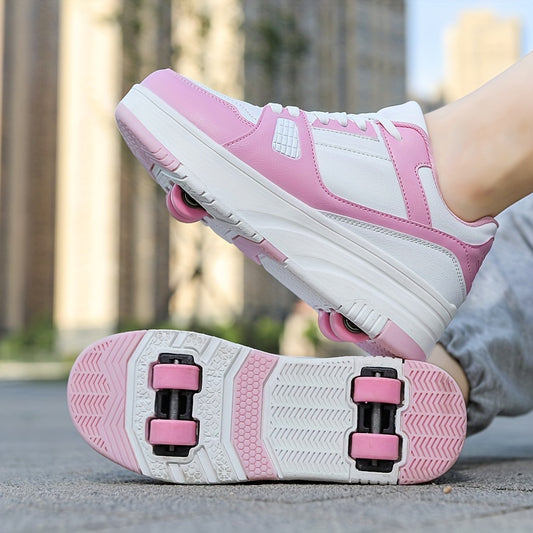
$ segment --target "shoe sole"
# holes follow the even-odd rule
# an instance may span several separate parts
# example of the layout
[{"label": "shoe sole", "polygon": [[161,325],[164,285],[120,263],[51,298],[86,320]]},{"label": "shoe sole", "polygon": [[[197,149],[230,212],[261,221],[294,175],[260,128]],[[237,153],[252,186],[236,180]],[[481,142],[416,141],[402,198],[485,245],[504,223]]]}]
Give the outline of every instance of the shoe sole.
[{"label": "shoe sole", "polygon": [[204,208],[209,215],[202,220],[222,237],[265,268],[275,278],[315,309],[341,314],[367,334],[376,348],[372,353],[424,360],[455,313],[455,307],[446,301],[422,279],[368,241],[347,230],[330,217],[308,206],[268,180],[211,139],[145,87],[137,85],[126,95],[117,108],[116,117],[119,128],[128,146],[167,194],[176,183]]},{"label": "shoe sole", "polygon": [[[68,401],[72,420],[83,438],[98,452],[126,468],[156,479],[178,483],[221,483],[266,480],[308,480],[350,483],[409,484],[429,481],[445,473],[456,461],[464,442],[466,427],[466,412],[460,390],[447,373],[428,363],[385,357],[360,356],[327,359],[297,358],[274,355],[201,334],[167,330],[151,330],[117,334],[101,340],[86,349],[75,362],[68,382]],[[196,384],[191,385],[190,370],[195,374]],[[182,364],[165,364],[176,359]]]}]

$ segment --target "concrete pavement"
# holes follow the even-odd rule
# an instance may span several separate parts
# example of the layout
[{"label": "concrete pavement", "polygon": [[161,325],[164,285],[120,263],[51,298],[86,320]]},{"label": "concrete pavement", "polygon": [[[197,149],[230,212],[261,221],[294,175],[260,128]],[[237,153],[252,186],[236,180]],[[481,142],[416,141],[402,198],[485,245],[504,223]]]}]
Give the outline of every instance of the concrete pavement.
[{"label": "concrete pavement", "polygon": [[226,532],[252,531],[256,533],[378,531],[386,529],[432,532],[493,531],[533,531],[533,415],[512,419],[499,419],[485,432],[467,440],[462,457],[452,470],[434,483],[420,486],[367,486],[306,483],[274,483],[216,486],[179,486],[155,482],[121,468],[93,452],[71,425],[66,405],[66,384],[61,382],[0,382],[0,532],[126,531],[131,532]]}]

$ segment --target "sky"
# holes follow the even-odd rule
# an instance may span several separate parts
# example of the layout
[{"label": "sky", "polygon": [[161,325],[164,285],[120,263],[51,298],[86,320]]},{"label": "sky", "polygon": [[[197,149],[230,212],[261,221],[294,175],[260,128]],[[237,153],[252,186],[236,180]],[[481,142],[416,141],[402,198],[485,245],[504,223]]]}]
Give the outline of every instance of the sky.
[{"label": "sky", "polygon": [[489,8],[504,17],[519,17],[522,21],[523,40],[522,45],[522,53],[533,50],[533,0],[407,0],[407,28],[408,88],[410,93],[422,97],[431,97],[435,90],[442,81],[444,69],[443,44],[445,29],[455,23],[463,10],[482,7]]}]

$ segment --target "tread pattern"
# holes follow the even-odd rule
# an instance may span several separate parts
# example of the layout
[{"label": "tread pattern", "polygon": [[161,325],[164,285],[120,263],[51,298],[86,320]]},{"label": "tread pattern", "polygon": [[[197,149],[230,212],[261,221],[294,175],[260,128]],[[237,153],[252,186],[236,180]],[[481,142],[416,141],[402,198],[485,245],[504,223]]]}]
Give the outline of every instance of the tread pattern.
[{"label": "tread pattern", "polygon": [[125,426],[126,379],[127,361],[145,334],[144,331],[114,335],[90,346],[80,355],[72,369],[68,387],[69,406],[72,419],[77,429],[93,448],[106,457],[136,472],[141,472],[127,436]]},{"label": "tread pattern", "polygon": [[[445,473],[455,462],[461,450],[466,431],[466,411],[460,390],[447,373],[427,363],[386,358],[346,357],[331,359],[303,359],[280,357],[204,335],[189,332],[157,331],[124,333],[105,338],[86,349],[74,364],[68,386],[69,405],[73,422],[84,438],[96,451],[131,470],[162,480],[184,483],[212,483],[275,479],[302,479],[346,482],[410,484],[429,481]],[[351,397],[353,380],[368,365],[395,368],[403,385],[405,403],[396,412],[395,431],[399,438],[400,458],[391,472],[359,471],[349,453],[350,439],[357,426],[358,407]],[[150,385],[150,372],[160,353],[192,354],[196,365],[202,368],[202,387],[195,395],[192,416],[199,423],[198,443],[187,457],[156,456],[147,438],[147,423],[153,416],[155,392]]]},{"label": "tread pattern", "polygon": [[[222,434],[225,420],[223,415],[224,397],[224,378],[230,371],[234,362],[245,349],[234,344],[216,339],[211,339],[203,350],[198,348],[198,357],[195,361],[203,365],[203,377],[202,390],[196,396],[197,400],[193,409],[193,416],[200,421],[200,438],[210,459],[210,464],[219,482],[231,482],[238,479],[232,462],[223,443],[224,439]],[[196,334],[188,334],[186,345],[198,345],[202,339],[206,341],[208,337]],[[184,475],[191,475],[188,465],[183,465]],[[198,473],[194,472],[194,476],[198,477]],[[204,478],[204,482],[208,479]]]},{"label": "tread pattern", "polygon": [[[155,478],[178,482],[196,483],[231,482],[239,479],[233,464],[223,444],[223,435],[224,378],[244,348],[234,344],[193,332],[181,332],[168,330],[148,331],[146,342],[132,362],[135,376],[132,403],[133,430],[135,445],[145,461],[143,473]],[[162,351],[169,352],[189,353],[193,355],[196,363],[202,367],[202,388],[195,396],[193,407],[193,418],[199,421],[199,450],[192,457],[170,463],[166,457],[153,456],[150,444],[146,440],[146,419],[153,410],[155,392],[147,387],[146,377],[150,371],[150,367]]]},{"label": "tread pattern", "polygon": [[276,458],[277,465],[283,477],[295,479],[311,476],[315,479],[347,479],[350,466],[348,457],[346,436],[350,429],[354,427],[355,405],[347,400],[347,390],[350,376],[353,376],[353,366],[350,360],[341,360],[294,362],[285,360],[280,372],[272,378],[274,381],[270,398],[270,418],[268,442]]},{"label": "tread pattern", "polygon": [[266,380],[277,362],[276,356],[257,351],[251,351],[235,377],[234,384],[234,398],[232,420],[232,442],[238,454],[248,479],[252,480],[265,479],[279,479],[265,448],[262,437],[263,399],[263,387]]},{"label": "tread pattern", "polygon": [[432,478],[436,478],[445,473],[455,462],[460,454],[466,433],[466,410],[461,392],[450,376],[438,368],[429,364],[412,361],[405,361],[405,377],[410,383],[410,395],[409,408],[402,416],[402,428],[408,439],[408,456],[406,464],[400,469],[399,484],[411,484],[424,482]]}]

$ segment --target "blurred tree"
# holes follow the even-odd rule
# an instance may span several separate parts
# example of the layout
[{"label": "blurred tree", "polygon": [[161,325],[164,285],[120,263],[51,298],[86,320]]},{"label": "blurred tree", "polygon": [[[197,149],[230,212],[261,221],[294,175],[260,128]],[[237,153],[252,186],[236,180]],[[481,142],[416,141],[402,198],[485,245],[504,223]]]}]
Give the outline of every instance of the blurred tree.
[{"label": "blurred tree", "polygon": [[[169,218],[166,210],[162,208],[163,200],[161,192],[157,186],[147,178],[146,171],[133,156],[126,145],[122,143],[121,153],[119,283],[119,323],[135,322],[154,323],[166,320],[168,316],[169,288]],[[122,69],[122,85],[124,93],[154,70],[170,66],[172,62],[171,27],[171,3],[167,0],[123,0],[118,18],[121,27],[123,56]]]}]

